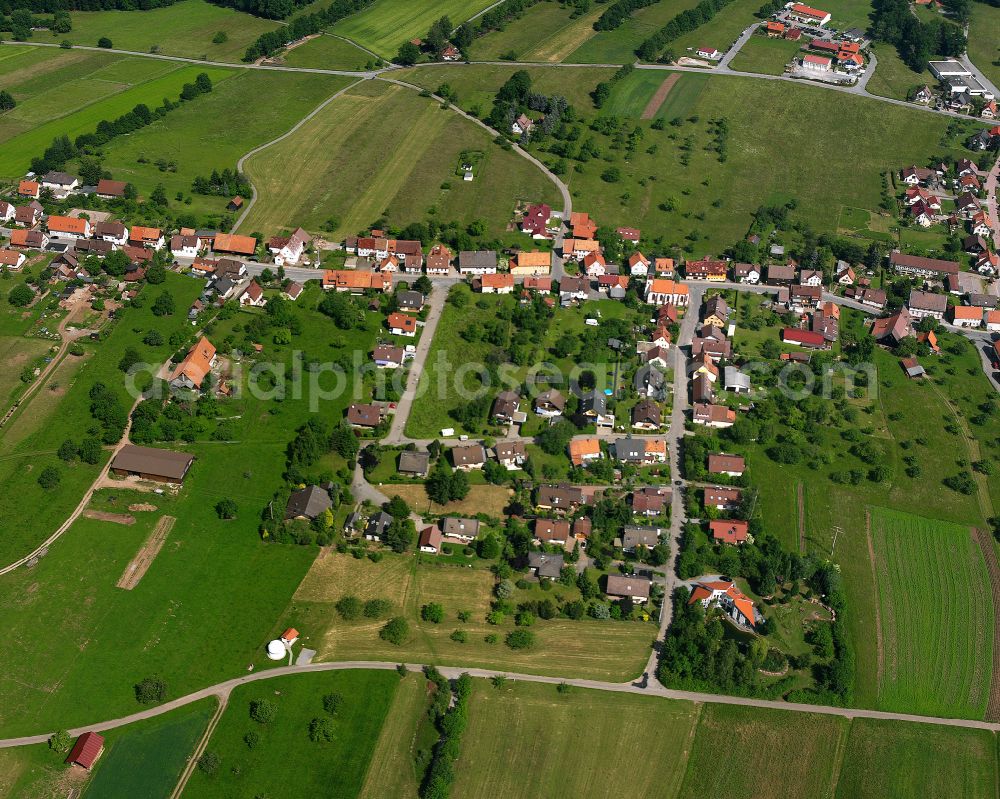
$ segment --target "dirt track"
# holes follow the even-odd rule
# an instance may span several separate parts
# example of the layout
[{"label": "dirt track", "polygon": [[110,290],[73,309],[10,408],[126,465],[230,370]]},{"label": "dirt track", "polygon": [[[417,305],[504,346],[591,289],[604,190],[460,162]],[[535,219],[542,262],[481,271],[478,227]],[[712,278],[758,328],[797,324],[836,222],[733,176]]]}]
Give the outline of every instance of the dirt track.
[{"label": "dirt track", "polygon": [[136,556],[126,567],[116,586],[125,590],[131,590],[138,584],[161,549],[176,520],[175,516],[164,516],[160,518],[156,526],[149,536]]},{"label": "dirt track", "polygon": [[645,120],[652,119],[659,110],[668,95],[681,76],[679,73],[673,73],[666,78],[649,101],[642,113],[641,119]]},{"label": "dirt track", "polygon": [[86,518],[100,520],[125,525],[132,525],[136,521],[135,517],[128,514],[122,514],[109,512],[90,510],[86,510],[81,515]]}]

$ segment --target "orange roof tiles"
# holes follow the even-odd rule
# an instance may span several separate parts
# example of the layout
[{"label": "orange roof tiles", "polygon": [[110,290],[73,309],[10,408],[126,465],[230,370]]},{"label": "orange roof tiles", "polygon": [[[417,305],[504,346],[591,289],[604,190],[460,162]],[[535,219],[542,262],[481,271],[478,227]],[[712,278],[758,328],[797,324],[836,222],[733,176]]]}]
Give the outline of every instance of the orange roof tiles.
[{"label": "orange roof tiles", "polygon": [[171,381],[183,376],[196,386],[200,386],[210,370],[212,361],[216,354],[216,349],[206,337],[202,337],[191,349],[182,362],[178,364],[171,376]]},{"label": "orange roof tiles", "polygon": [[245,255],[251,255],[255,252],[257,243],[255,238],[236,234],[219,233],[216,237],[213,246],[213,250],[220,252],[224,252]]},{"label": "orange roof tiles", "polygon": [[53,215],[48,218],[47,225],[50,232],[54,232],[69,233],[79,235],[86,235],[88,228],[88,223],[86,219]]}]

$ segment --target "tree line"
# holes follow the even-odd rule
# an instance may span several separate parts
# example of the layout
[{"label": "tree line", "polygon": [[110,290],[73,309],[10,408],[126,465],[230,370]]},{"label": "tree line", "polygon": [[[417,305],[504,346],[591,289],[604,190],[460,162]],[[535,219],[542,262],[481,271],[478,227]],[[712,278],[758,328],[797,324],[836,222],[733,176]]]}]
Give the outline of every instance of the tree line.
[{"label": "tree line", "polygon": [[634,11],[654,5],[661,0],[618,0],[603,12],[593,26],[596,31],[605,31],[617,29],[629,19]]},{"label": "tree line", "polygon": [[[289,43],[317,33],[340,20],[363,9],[372,4],[375,0],[335,0],[326,9],[299,17],[279,29],[262,34],[247,48],[243,57],[243,62],[253,62],[259,58],[272,55]],[[223,6],[231,3],[218,3]]]},{"label": "tree line", "polygon": [[719,11],[729,4],[733,0],[702,0],[695,7],[682,12],[670,20],[663,28],[640,44],[636,51],[639,58],[646,61],[651,61],[662,51],[665,46],[685,33],[695,30],[712,19]]},{"label": "tree line", "polygon": [[872,31],[875,38],[895,46],[902,61],[915,71],[923,71],[928,60],[935,55],[949,57],[957,56],[965,53],[967,41],[962,29],[956,25],[936,20],[922,21],[913,14],[907,0],[874,0],[872,17],[873,21]]},{"label": "tree line", "polygon": [[194,83],[188,83],[183,86],[179,102],[172,102],[166,98],[161,106],[152,111],[144,104],[138,104],[130,111],[113,120],[103,120],[97,124],[96,132],[81,134],[73,142],[64,134],[55,138],[43,154],[32,159],[31,170],[38,174],[63,168],[67,162],[92,148],[100,147],[117,136],[128,134],[145,127],[180,106],[181,102],[193,99],[198,96],[212,91],[212,81],[206,73],[199,73]]},{"label": "tree line", "polygon": [[248,178],[237,170],[226,168],[221,171],[215,170],[208,176],[196,176],[193,181],[191,191],[196,194],[225,196],[248,195],[252,193],[252,187]]}]

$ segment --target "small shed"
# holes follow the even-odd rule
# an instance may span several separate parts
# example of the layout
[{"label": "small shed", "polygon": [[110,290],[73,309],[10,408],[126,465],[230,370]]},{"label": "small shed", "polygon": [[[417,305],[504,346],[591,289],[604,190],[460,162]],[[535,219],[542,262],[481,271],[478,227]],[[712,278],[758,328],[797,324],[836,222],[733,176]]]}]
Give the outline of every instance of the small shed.
[{"label": "small shed", "polygon": [[104,747],[104,738],[97,733],[88,731],[78,737],[65,762],[74,765],[90,770],[102,754]]}]

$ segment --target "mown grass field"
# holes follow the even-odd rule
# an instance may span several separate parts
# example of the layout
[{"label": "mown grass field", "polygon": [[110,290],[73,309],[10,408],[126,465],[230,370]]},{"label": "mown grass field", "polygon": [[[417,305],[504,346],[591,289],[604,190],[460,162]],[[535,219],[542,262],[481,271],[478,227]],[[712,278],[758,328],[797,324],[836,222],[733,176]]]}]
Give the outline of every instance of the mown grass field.
[{"label": "mown grass field", "polygon": [[415,674],[399,682],[376,745],[364,782],[358,795],[359,799],[383,799],[388,796],[397,799],[417,799],[420,781],[423,775],[419,773],[415,761],[417,750],[432,745],[436,733],[427,715],[428,693],[425,681]]},{"label": "mown grass field", "polygon": [[843,31],[852,27],[857,27],[863,30],[867,30],[871,23],[870,16],[872,10],[870,0],[831,0],[824,5],[824,10],[831,12],[832,18],[828,26]]},{"label": "mown grass field", "polygon": [[480,797],[484,799],[509,799],[564,796],[609,796],[617,794],[626,783],[635,796],[674,796],[684,776],[699,711],[698,705],[638,696],[572,689],[568,694],[560,694],[553,685],[508,683],[498,690],[485,680],[476,680],[454,793],[456,797]]},{"label": "mown grass field", "polygon": [[157,718],[120,729],[110,738],[106,749],[96,767],[83,795],[92,799],[167,799],[215,710],[215,700],[208,699]]},{"label": "mown grass field", "polygon": [[971,60],[995,85],[1000,84],[1000,8],[991,6],[986,3],[974,3],[971,8],[972,16],[969,28],[968,53]]},{"label": "mown grass field", "polygon": [[[656,71],[634,71],[629,76],[615,84],[611,96],[601,109],[601,113],[614,116],[641,117],[649,102],[666,79],[677,73],[663,73]],[[686,118],[694,107],[709,80],[707,75],[684,73],[678,77],[654,117],[663,119]]]},{"label": "mown grass field", "polygon": [[[105,36],[111,39],[115,48],[140,52],[154,52],[213,61],[240,61],[247,46],[262,34],[280,27],[280,23],[212,4],[203,0],[182,0],[170,6],[140,11],[83,11],[71,13],[73,30],[67,34],[36,32],[34,39],[40,41],[50,39],[57,42],[67,40],[76,45],[95,47],[98,39]],[[227,41],[217,44],[212,41],[218,32],[226,33]]]},{"label": "mown grass field", "polygon": [[442,16],[448,16],[455,27],[491,5],[489,0],[436,0],[432,3],[415,3],[410,0],[379,0],[373,5],[358,13],[345,18],[332,27],[333,31],[348,38],[388,59],[395,56],[400,45],[412,39],[425,37],[432,24]]},{"label": "mown grass field", "polygon": [[333,69],[362,70],[375,62],[373,56],[356,45],[332,35],[319,35],[305,43],[285,52],[282,56],[283,62],[290,67]]},{"label": "mown grass field", "polygon": [[901,799],[920,799],[931,796],[961,796],[973,799],[988,799],[994,796],[997,777],[996,737],[987,731],[953,728],[865,719],[854,719],[848,736],[836,794],[839,799],[874,799],[891,796]]},{"label": "mown grass field", "polygon": [[508,23],[503,30],[491,32],[476,39],[470,48],[471,60],[495,60],[513,52],[520,61],[561,61],[578,46],[579,41],[593,34],[592,24],[605,9],[596,7],[588,13],[576,18],[571,17],[572,9],[563,6],[553,0],[548,0],[529,9],[519,18]]},{"label": "mown grass field", "polygon": [[987,703],[990,688],[994,607],[983,557],[968,528],[877,508],[872,510],[872,532],[880,607],[883,660],[880,671],[880,706],[887,710],[981,718]]},{"label": "mown grass field", "polygon": [[[697,0],[661,0],[653,5],[634,12],[626,22],[613,31],[594,31],[591,22],[581,27],[581,37],[578,47],[567,55],[562,60],[573,63],[605,63],[622,64],[635,62],[635,49],[646,39],[655,33],[678,14],[697,5]],[[582,37],[586,31],[586,39]]]},{"label": "mown grass field", "polygon": [[761,6],[754,0],[735,0],[722,9],[709,21],[695,30],[682,35],[668,45],[678,58],[686,54],[695,57],[693,52],[686,52],[703,46],[714,47],[724,53],[747,27],[758,20],[754,15]]},{"label": "mown grass field", "polygon": [[[332,230],[334,238],[366,229],[384,214],[394,223],[404,224],[424,218],[432,207],[439,219],[468,223],[482,217],[493,234],[500,235],[511,218],[517,199],[556,202],[556,188],[542,172],[521,157],[491,145],[488,134],[413,91],[383,84],[364,84],[336,99],[292,136],[250,159],[245,168],[259,190],[259,200],[243,223],[242,229],[268,231],[300,225],[311,231]],[[465,182],[456,174],[463,150],[483,151],[474,182]]]},{"label": "mown grass field", "polygon": [[4,365],[4,369],[0,371],[0,407],[4,413],[11,403],[13,393],[24,385],[20,379],[20,374],[24,367],[30,364],[49,350],[53,343],[42,339],[33,339],[10,336],[0,336],[0,360]]},{"label": "mown grass field", "polygon": [[[192,82],[199,73],[204,72],[217,84],[235,73],[231,70],[215,67],[188,66],[175,69],[163,75],[130,87],[122,84],[118,93],[82,106],[61,118],[45,121],[3,142],[3,151],[0,155],[0,177],[17,177],[27,170],[33,157],[41,154],[56,136],[66,134],[72,139],[81,133],[92,132],[100,121],[115,118],[129,111],[138,103],[145,103],[151,107],[159,106],[164,96],[176,101],[184,84]],[[211,103],[210,98],[203,97],[191,102],[200,106],[201,114],[208,114]],[[52,81],[52,90],[61,93],[65,90],[58,82]]]},{"label": "mown grass field", "polygon": [[[484,568],[467,568],[388,554],[378,563],[330,552],[316,561],[281,620],[311,636],[306,645],[318,650],[318,660],[373,659],[501,669],[533,673],[623,681],[640,675],[656,630],[652,624],[559,619],[537,622],[532,628],[538,640],[531,650],[510,650],[502,640],[514,627],[512,618],[493,626],[484,621],[492,597],[493,575]],[[385,620],[342,621],[333,604],[348,593],[363,599],[384,598],[393,603],[392,615],[403,615],[410,621],[410,638],[400,647],[381,640],[377,635]],[[420,607],[433,601],[444,605],[446,620],[438,625],[420,620]],[[458,628],[467,632],[467,643],[454,642],[449,637]],[[457,613],[466,609],[473,614],[469,623],[459,623]],[[555,587],[551,593],[554,601],[566,590]],[[500,641],[488,644],[484,638],[495,633]]]},{"label": "mown grass field", "polygon": [[915,72],[900,59],[895,48],[887,44],[882,44],[876,48],[877,66],[866,87],[870,93],[882,96],[906,100],[910,89],[927,84],[933,88],[937,81],[926,67],[921,72]]},{"label": "mown grass field", "polygon": [[761,799],[777,799],[790,796],[828,796],[833,784],[837,752],[848,724],[846,720],[834,717],[798,713],[793,719],[781,711],[721,705],[706,705],[702,710],[684,781],[678,797],[688,799],[712,796],[722,799],[740,799],[751,796]]},{"label": "mown grass field", "polygon": [[[220,757],[222,767],[212,776],[196,770],[184,791],[186,797],[308,796],[312,795],[350,799],[358,795],[400,678],[395,672],[345,671],[296,675],[239,687],[232,694],[227,708],[206,748]],[[335,739],[330,742],[313,742],[307,733],[313,718],[330,718],[323,709],[323,695],[337,692],[345,701],[334,721]],[[250,702],[265,698],[278,708],[273,723],[260,724],[249,717]],[[252,730],[259,735],[259,743],[251,750],[244,741],[244,736]]]},{"label": "mown grass field", "polygon": [[754,35],[742,47],[731,63],[731,67],[736,70],[764,74],[780,75],[784,73],[786,65],[799,53],[801,46],[799,42],[789,41],[782,39],[774,39],[761,35]]},{"label": "mown grass field", "polygon": [[[104,165],[117,179],[131,181],[145,197],[159,184],[163,184],[172,206],[203,213],[223,213],[230,197],[191,194],[191,185],[195,177],[209,174],[214,170],[233,169],[241,156],[253,148],[282,134],[327,98],[349,82],[348,78],[326,75],[244,71],[216,85],[211,96],[186,104],[134,134],[113,140],[104,147]],[[273,94],[282,97],[281,103],[258,103],[260,97]],[[157,164],[160,160],[175,163],[176,170],[161,170]],[[192,200],[182,206],[174,199],[178,191]]]}]

